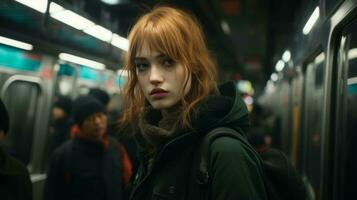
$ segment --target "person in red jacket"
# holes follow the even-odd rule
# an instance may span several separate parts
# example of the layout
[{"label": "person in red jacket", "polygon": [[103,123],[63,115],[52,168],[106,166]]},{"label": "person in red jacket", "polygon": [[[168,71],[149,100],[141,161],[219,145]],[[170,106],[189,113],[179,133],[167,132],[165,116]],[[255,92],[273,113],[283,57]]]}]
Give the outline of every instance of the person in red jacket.
[{"label": "person in red jacket", "polygon": [[51,160],[45,187],[44,200],[58,200],[62,199],[71,200],[120,200],[125,198],[125,194],[124,189],[129,180],[131,173],[131,167],[129,159],[123,147],[113,138],[105,134],[107,123],[106,111],[103,104],[93,97],[89,96],[81,96],[75,100],[73,110],[75,127],[72,130],[72,139],[61,146],[54,152]]}]

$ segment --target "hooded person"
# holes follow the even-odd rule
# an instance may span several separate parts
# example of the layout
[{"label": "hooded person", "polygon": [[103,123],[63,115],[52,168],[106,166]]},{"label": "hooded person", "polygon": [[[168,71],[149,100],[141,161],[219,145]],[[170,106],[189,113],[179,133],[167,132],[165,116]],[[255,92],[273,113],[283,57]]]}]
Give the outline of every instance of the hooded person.
[{"label": "hooded person", "polygon": [[[248,111],[233,82],[218,86],[217,79],[217,68],[210,54],[204,39],[203,31],[194,16],[184,11],[175,8],[164,6],[158,6],[141,16],[131,29],[128,38],[130,44],[125,56],[123,69],[128,71],[128,77],[123,89],[124,104],[122,117],[120,121],[123,126],[132,126],[134,135],[139,146],[138,150],[139,166],[132,182],[130,200],[173,199],[189,200],[196,199],[213,199],[217,200],[236,199],[266,199],[263,171],[258,158],[251,149],[247,149],[242,142],[230,137],[220,137],[210,144],[208,149],[200,148],[203,143],[212,131],[221,128],[229,128],[234,130],[237,134],[244,134],[249,124]],[[201,150],[207,150],[208,161],[204,163],[210,173],[201,173],[199,159],[201,155]]]},{"label": "hooded person", "polygon": [[45,186],[44,199],[47,200],[63,199],[90,200],[101,200],[122,199],[124,194],[123,189],[127,181],[123,178],[129,169],[125,169],[123,156],[119,145],[113,138],[109,137],[105,134],[107,123],[107,118],[105,108],[103,104],[93,97],[89,96],[81,96],[76,99],[73,104],[73,115],[75,127],[73,130],[72,139],[57,149],[54,153],[52,157]]},{"label": "hooded person", "polygon": [[[29,173],[26,168],[23,164],[6,153],[2,146],[0,145],[0,197],[3,200],[18,200],[27,199],[32,200],[32,186]],[[9,130],[9,118],[7,110],[4,104],[0,98],[0,144],[1,144],[5,138]]]}]

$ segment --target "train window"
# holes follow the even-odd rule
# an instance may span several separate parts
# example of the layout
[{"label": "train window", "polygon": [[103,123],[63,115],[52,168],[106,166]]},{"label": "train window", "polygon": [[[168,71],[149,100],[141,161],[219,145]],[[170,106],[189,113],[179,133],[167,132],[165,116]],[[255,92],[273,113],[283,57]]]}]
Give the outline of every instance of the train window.
[{"label": "train window", "polygon": [[4,96],[4,100],[7,107],[9,111],[10,121],[10,131],[4,142],[4,148],[13,156],[21,161],[26,165],[30,164],[32,149],[32,140],[33,142],[36,114],[37,108],[39,100],[40,88],[37,84],[25,81],[15,81],[9,85]]},{"label": "train window", "polygon": [[342,80],[340,84],[342,83],[342,91],[340,91],[343,95],[338,96],[340,104],[339,105],[340,107],[338,115],[344,120],[340,120],[336,134],[342,135],[342,140],[340,144],[338,144],[340,151],[337,157],[341,158],[337,176],[339,180],[337,184],[343,186],[343,187],[338,188],[338,199],[355,199],[357,195],[357,191],[353,186],[355,182],[355,178],[357,177],[357,160],[354,159],[357,153],[357,144],[356,146],[357,137],[356,133],[357,127],[357,57],[357,21],[345,30],[342,37],[338,59],[339,59],[340,76]]},{"label": "train window", "polygon": [[304,172],[306,176],[307,180],[312,187],[314,192],[315,199],[319,199],[320,173],[321,147],[322,124],[323,118],[322,119],[323,107],[323,99],[324,91],[323,91],[324,73],[325,54],[321,53],[317,56],[310,62],[307,65],[305,77],[306,77],[305,86],[306,95],[305,98],[305,136],[306,134],[305,143],[306,148],[305,153],[305,161]]}]

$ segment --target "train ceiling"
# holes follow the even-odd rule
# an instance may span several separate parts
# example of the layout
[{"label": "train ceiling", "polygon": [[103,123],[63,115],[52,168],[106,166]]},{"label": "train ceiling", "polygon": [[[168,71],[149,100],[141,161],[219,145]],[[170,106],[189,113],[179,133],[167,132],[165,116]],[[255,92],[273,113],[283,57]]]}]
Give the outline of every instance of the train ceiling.
[{"label": "train ceiling", "polygon": [[[58,4],[81,15],[106,28],[124,37],[127,36],[128,31],[139,15],[158,3],[171,5],[188,10],[196,15],[204,28],[209,46],[219,66],[221,80],[234,79],[247,79],[253,82],[257,91],[262,89],[274,68],[276,57],[281,55],[285,48],[285,44],[295,30],[293,22],[297,11],[303,1],[293,0],[286,1],[282,0],[175,0],[169,1],[147,0],[117,0],[117,4],[111,5],[104,3],[100,0],[52,0]],[[47,13],[43,14],[20,4],[14,0],[0,0],[0,34],[22,40],[34,43],[36,50],[56,54],[64,51],[104,62],[109,68],[114,70],[120,67],[122,50],[101,41],[83,32],[62,23],[52,18]]]}]

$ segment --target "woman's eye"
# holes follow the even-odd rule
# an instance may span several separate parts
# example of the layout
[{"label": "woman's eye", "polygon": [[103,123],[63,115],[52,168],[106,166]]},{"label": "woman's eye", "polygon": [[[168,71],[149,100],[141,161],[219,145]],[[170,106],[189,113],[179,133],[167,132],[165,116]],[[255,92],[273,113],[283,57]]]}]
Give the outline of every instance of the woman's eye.
[{"label": "woman's eye", "polygon": [[174,66],[175,62],[175,61],[169,58],[167,58],[163,60],[162,63],[164,66],[169,67]]},{"label": "woman's eye", "polygon": [[142,71],[144,71],[150,66],[146,63],[136,63],[135,66],[137,70]]}]

